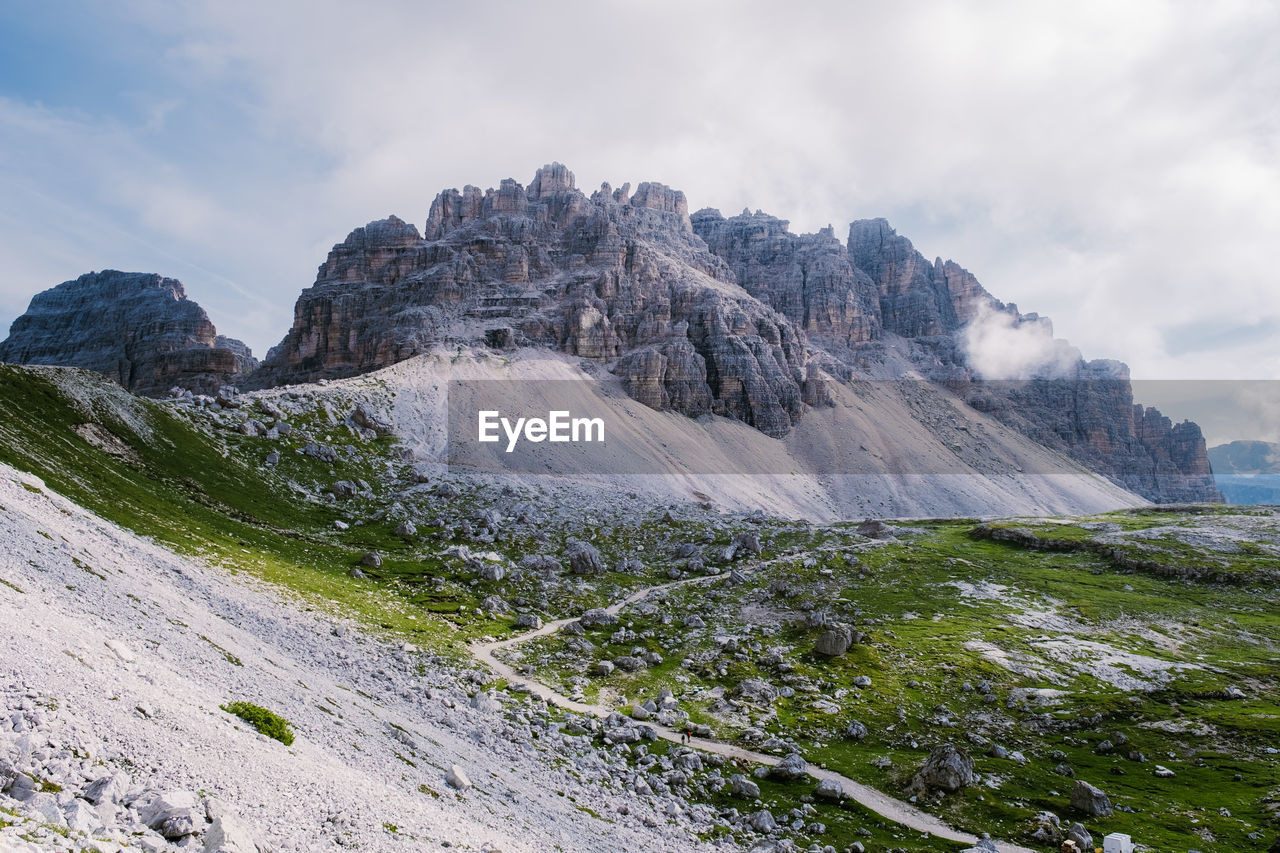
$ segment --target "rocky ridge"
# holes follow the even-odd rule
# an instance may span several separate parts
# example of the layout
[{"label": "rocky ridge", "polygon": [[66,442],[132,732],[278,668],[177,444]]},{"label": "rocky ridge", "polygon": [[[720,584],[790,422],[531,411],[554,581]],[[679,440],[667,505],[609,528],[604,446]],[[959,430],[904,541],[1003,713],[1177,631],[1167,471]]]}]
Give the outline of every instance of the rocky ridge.
[{"label": "rocky ridge", "polygon": [[258,363],[244,343],[218,334],[203,308],[187,298],[181,281],[154,274],[106,270],[88,273],[34,296],[26,312],[12,324],[9,337],[0,344],[0,362],[73,366],[99,371],[136,393],[158,397],[177,385],[207,394],[255,369]]},{"label": "rocky ridge", "polygon": [[258,368],[244,345],[217,335],[207,318],[172,279],[114,272],[91,274],[37,296],[0,349],[0,361],[88,366],[141,393],[161,394],[174,384],[209,394],[228,381],[255,388],[364,374],[446,346],[508,352],[524,347],[549,348],[590,361],[615,374],[628,395],[654,409],[733,418],[775,438],[788,436],[807,411],[831,403],[829,383],[897,380],[939,382],[972,407],[1148,499],[1160,502],[1222,500],[1212,478],[1202,433],[1193,422],[1178,424],[1134,402],[1126,367],[1111,361],[1083,361],[1016,383],[985,381],[965,350],[967,326],[994,315],[1015,329],[1030,326],[1052,335],[1048,320],[995,299],[965,268],[940,258],[929,261],[883,219],[854,220],[843,243],[830,226],[813,234],[792,234],[786,221],[757,211],[726,218],[713,208],[690,214],[684,193],[654,182],[581,192],[567,167],[555,162],[538,170],[527,187],[509,178],[487,191],[471,185],[438,194],[421,229],[394,216],[355,229],[333,250],[296,303],[292,328]]},{"label": "rocky ridge", "polygon": [[509,179],[484,193],[474,186],[442,192],[433,202],[423,232],[393,216],[355,230],[330,253],[315,282],[297,301],[293,329],[268,355],[254,383],[264,385],[344,376],[376,369],[429,350],[434,343],[483,341],[498,350],[530,345],[554,347],[585,358],[614,362],[630,393],[647,404],[695,416],[712,412],[741,420],[772,436],[785,435],[802,413],[807,352],[800,334],[788,320],[735,285],[732,273],[693,231],[684,194],[653,182],[614,190],[606,184],[589,197],[575,188],[573,173],[557,163],[540,169],[528,189]]},{"label": "rocky ridge", "polygon": [[951,261],[929,261],[882,219],[854,221],[843,244],[830,226],[814,234],[791,234],[787,222],[757,211],[727,218],[711,208],[690,215],[684,194],[654,182],[582,193],[569,169],[557,163],[540,168],[527,188],[508,178],[495,189],[445,190],[433,201],[423,231],[393,216],[357,229],[337,246],[297,302],[293,327],[253,380],[257,387],[373,371],[443,344],[550,347],[607,365],[631,396],[651,407],[696,416],[713,412],[740,420],[775,438],[787,434],[808,408],[825,404],[824,382],[911,377],[945,383],[973,405],[1149,499],[1160,501],[1218,500],[1199,428],[1189,422],[1175,426],[1157,412],[1134,405],[1126,368],[1113,362],[1080,360],[1071,370],[1017,386],[984,382],[965,354],[962,331],[985,312],[1002,315],[1014,326],[1033,325],[1052,330],[1047,320],[994,299],[970,272]]}]

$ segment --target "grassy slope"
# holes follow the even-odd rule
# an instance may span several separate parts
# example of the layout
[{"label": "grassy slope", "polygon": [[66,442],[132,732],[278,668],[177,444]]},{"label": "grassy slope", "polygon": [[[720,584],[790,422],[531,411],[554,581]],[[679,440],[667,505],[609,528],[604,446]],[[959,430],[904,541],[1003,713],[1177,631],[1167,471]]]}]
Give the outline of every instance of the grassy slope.
[{"label": "grassy slope", "polygon": [[[627,613],[622,621],[667,658],[659,671],[611,675],[603,684],[616,694],[643,698],[664,683],[685,692],[726,687],[753,676],[795,686],[797,693],[749,719],[771,735],[795,739],[809,758],[898,793],[933,746],[946,739],[963,744],[976,756],[978,773],[999,781],[996,790],[978,786],[940,800],[932,809],[961,826],[1006,837],[1021,837],[1041,809],[1075,820],[1067,798],[1074,781],[1055,772],[1061,763],[1106,791],[1123,810],[1107,820],[1084,819],[1097,838],[1109,831],[1125,831],[1157,850],[1265,850],[1276,833],[1274,810],[1280,802],[1280,767],[1267,749],[1280,749],[1280,688],[1275,679],[1280,653],[1280,598],[1274,589],[1205,585],[1118,570],[1092,554],[1042,552],[969,537],[973,523],[930,523],[928,535],[855,555],[832,549],[833,530],[798,544],[805,552],[825,548],[815,565],[806,567],[801,556],[763,571],[745,586],[672,596],[662,608],[671,619]],[[1068,620],[1079,639],[1200,669],[1177,671],[1166,684],[1148,692],[1123,689],[1043,655],[1041,640],[1062,634],[1058,628],[1023,623],[1029,610]],[[809,653],[820,630],[805,628],[793,618],[810,609],[826,609],[870,632],[871,641],[828,661]],[[701,608],[736,635],[786,649],[784,670],[760,663],[760,653],[718,654],[709,632],[691,632],[682,625],[682,613]],[[583,669],[583,656],[566,651],[560,637],[540,641],[528,659],[557,672],[565,684]],[[967,645],[973,639],[987,642],[1061,675],[1060,683],[1011,672]],[[1058,703],[1043,707],[1009,706],[1010,690],[1037,686],[1066,691]],[[694,718],[734,737],[742,724],[708,712],[706,699],[689,708]],[[764,605],[778,612],[777,630],[747,630],[745,614]],[[968,741],[969,733],[1026,754],[1027,764],[984,755],[983,742]],[[597,660],[621,653],[606,628],[587,631]],[[988,582],[1004,588],[1003,599],[964,595],[956,585]],[[863,742],[846,740],[842,730],[849,719],[864,721],[872,734]],[[1096,747],[1119,731],[1130,743],[1113,754],[1099,754]],[[1189,724],[1211,725],[1210,734],[1167,732],[1153,726]],[[817,697],[835,698],[842,711],[830,716],[812,708]],[[982,678],[991,682],[998,701],[989,704],[974,687]],[[1226,700],[1218,694],[1231,684],[1245,688],[1247,700]],[[801,590],[795,597],[767,591],[781,579]],[[1153,776],[1156,763],[1175,770],[1171,780]],[[858,674],[873,678],[869,689],[851,687]],[[1145,764],[1127,759],[1130,749],[1146,754]],[[893,766],[882,770],[872,763],[886,756]],[[594,677],[588,696],[603,688]]]},{"label": "grassy slope", "polygon": [[[1270,812],[1280,801],[1280,772],[1265,748],[1280,748],[1280,701],[1276,681],[1280,610],[1274,587],[1209,585],[1120,570],[1099,554],[1037,551],[970,537],[971,523],[932,523],[926,537],[856,554],[849,548],[864,541],[847,529],[764,524],[765,559],[797,550],[746,584],[671,595],[672,622],[633,616],[627,621],[646,638],[609,650],[606,630],[589,633],[602,658],[639,644],[662,652],[663,665],[634,675],[614,674],[607,685],[632,697],[665,685],[683,694],[762,675],[777,683],[808,681],[829,697],[844,689],[837,718],[814,712],[804,689],[757,719],[770,734],[796,738],[810,757],[896,793],[933,744],[972,731],[1027,754],[1027,765],[979,755],[978,772],[1000,780],[998,791],[976,786],[931,807],[963,826],[1016,838],[1040,808],[1071,818],[1065,799],[1072,781],[1052,772],[1062,762],[1135,811],[1088,824],[1096,831],[1127,830],[1156,849],[1264,850],[1276,830]],[[208,416],[132,397],[90,374],[79,374],[79,404],[68,398],[49,373],[0,366],[0,460],[41,477],[53,491],[166,546],[280,584],[319,606],[389,630],[446,654],[461,655],[458,641],[472,635],[506,633],[509,620],[490,621],[471,610],[481,597],[495,591],[558,617],[660,579],[673,561],[665,555],[670,541],[700,541],[710,552],[733,537],[733,525],[704,521],[595,523],[570,531],[596,541],[610,565],[621,554],[644,556],[646,570],[548,590],[532,575],[489,584],[440,553],[448,534],[428,524],[414,543],[393,537],[394,519],[373,517],[392,503],[386,466],[407,486],[389,441],[366,442],[333,466],[296,453],[301,440],[269,443],[210,426]],[[1043,680],[1013,674],[965,645],[976,638],[1037,660],[1037,637],[1054,632],[1017,625],[1021,602],[1048,609],[1131,651],[1200,664],[1152,693],[1129,694],[1082,673],[1070,674],[1063,703],[1044,709],[1006,708],[1005,697],[1014,688],[1044,686]],[[787,622],[766,643],[788,647],[789,676],[759,665],[755,655],[716,655],[707,633],[690,632],[679,624],[684,611],[698,610],[733,631],[743,606],[767,601],[794,615],[823,607],[869,631],[873,641],[832,662],[808,654],[817,631]],[[935,843],[907,837],[858,809],[818,805],[827,843],[869,842],[869,849],[938,849]],[[526,553],[559,553],[565,529],[550,532],[518,526],[492,546],[514,560]],[[338,504],[299,498],[291,482],[312,493],[339,478],[369,480],[377,496]],[[568,679],[586,663],[553,637],[539,644],[546,669]],[[1118,730],[1151,759],[1146,765],[1094,753],[1098,742]],[[130,448],[115,456],[92,445],[73,428],[95,422]],[[951,582],[1002,584],[1017,595],[1012,601],[965,597]],[[434,507],[454,520],[488,504],[493,496],[469,493]],[[811,788],[765,783],[763,796],[778,811],[793,805]],[[368,581],[349,578],[348,571],[372,547],[387,559]],[[1173,721],[1209,722],[1212,735],[1176,734],[1149,727]],[[683,703],[699,719],[731,735],[735,727],[707,712],[704,700]],[[1171,653],[1147,633],[1124,630],[1135,622],[1188,644]],[[850,717],[866,722],[872,735],[860,744],[839,734]],[[993,708],[963,684],[990,679],[1001,701]],[[1227,702],[1214,694],[1231,683],[1246,688],[1248,700]],[[791,597],[764,592],[772,580],[788,580],[801,591]],[[259,463],[272,446],[282,451],[281,465],[270,470]],[[301,415],[294,423],[320,433],[333,428]],[[854,690],[848,683],[859,673],[872,676],[873,688]],[[1125,527],[1146,522],[1131,513],[1106,518]],[[1155,762],[1176,770],[1173,780],[1152,777]],[[363,522],[340,534],[332,525],[336,517]],[[958,729],[937,726],[943,714],[961,723]],[[894,762],[887,770],[871,765],[882,755]],[[1151,516],[1149,522],[1176,523],[1177,517]],[[151,434],[130,426],[140,416]]]},{"label": "grassy slope", "polygon": [[[443,625],[415,620],[399,599],[376,595],[374,585],[349,578],[348,572],[366,545],[378,545],[386,531],[358,532],[356,540],[340,542],[332,535],[334,508],[294,499],[285,478],[324,477],[329,466],[285,449],[281,470],[273,472],[259,465],[267,450],[260,441],[229,433],[208,431],[180,410],[129,395],[91,373],[75,372],[81,403],[70,399],[53,379],[54,373],[0,365],[0,461],[41,477],[51,489],[122,526],[179,552],[246,572],[304,595],[312,603],[396,631],[435,640]],[[73,428],[95,422],[128,446],[131,454],[108,453],[89,443]],[[344,466],[343,477],[367,474],[368,461]],[[134,430],[140,415],[151,435]]]}]

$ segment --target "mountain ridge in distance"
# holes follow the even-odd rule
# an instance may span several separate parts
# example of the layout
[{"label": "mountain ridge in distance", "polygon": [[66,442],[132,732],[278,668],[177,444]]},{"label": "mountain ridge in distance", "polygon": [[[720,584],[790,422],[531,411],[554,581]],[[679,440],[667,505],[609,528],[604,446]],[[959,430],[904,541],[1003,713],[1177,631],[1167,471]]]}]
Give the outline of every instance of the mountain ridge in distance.
[{"label": "mountain ridge in distance", "polygon": [[[856,220],[842,242],[831,227],[812,234],[791,234],[786,221],[759,212],[727,217],[709,208],[691,214],[684,193],[653,181],[614,189],[607,183],[587,196],[566,166],[555,162],[539,169],[528,186],[507,178],[495,189],[445,190],[433,200],[422,230],[394,216],[354,229],[330,254],[296,304],[292,328],[256,369],[238,361],[226,380],[252,389],[352,376],[454,345],[505,354],[545,348],[603,366],[632,398],[656,410],[737,420],[772,438],[783,439],[830,402],[828,388],[857,381],[917,380],[958,398],[964,405],[1146,499],[1161,502],[1219,500],[1198,426],[1177,424],[1134,402],[1126,367],[1108,360],[1086,361],[1064,342],[1053,340],[1048,320],[991,297],[972,274],[952,261],[929,261],[882,219]],[[1045,361],[1027,364],[1026,381],[1007,385],[982,381],[971,332],[980,322],[1042,348]],[[9,360],[22,362],[27,351],[8,345]],[[61,364],[83,364],[78,352],[66,351]],[[918,412],[928,422],[931,403]]]}]

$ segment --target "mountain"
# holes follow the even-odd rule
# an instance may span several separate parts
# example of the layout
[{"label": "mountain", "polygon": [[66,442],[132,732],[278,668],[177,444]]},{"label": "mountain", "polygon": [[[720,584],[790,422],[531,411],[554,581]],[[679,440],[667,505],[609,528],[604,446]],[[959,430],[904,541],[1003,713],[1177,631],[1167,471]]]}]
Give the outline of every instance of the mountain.
[{"label": "mountain", "polygon": [[1214,472],[1216,485],[1220,489],[1228,503],[1240,505],[1262,504],[1271,505],[1280,504],[1280,444],[1261,441],[1239,440],[1209,448],[1208,455]]},{"label": "mountain", "polygon": [[[1017,476],[1028,472],[1023,450],[1001,456],[1011,430],[1051,453],[1034,453],[1033,472],[1080,475],[1080,464],[1133,494],[1158,502],[1220,501],[1198,425],[1176,423],[1134,402],[1127,367],[1114,361],[1086,361],[1065,342],[1053,339],[1049,320],[995,299],[968,270],[951,261],[929,261],[883,219],[853,221],[843,242],[830,226],[813,234],[792,234],[786,221],[758,211],[727,217],[710,208],[691,213],[684,193],[655,182],[583,193],[568,168],[555,162],[538,170],[528,187],[508,178],[495,189],[446,190],[434,198],[422,230],[394,215],[355,229],[334,249],[296,302],[292,327],[259,367],[244,344],[221,336],[176,280],[142,273],[93,272],[37,295],[0,348],[0,361],[88,367],[141,394],[161,395],[174,385],[209,393],[228,382],[256,389],[359,375],[445,349],[489,352],[509,360],[551,351],[591,363],[591,378],[613,377],[622,393],[652,409],[698,419],[713,415],[742,423],[768,438],[806,444],[800,474],[898,477],[919,472],[918,456],[932,473]],[[900,424],[904,405],[914,426],[888,434],[870,411],[856,416],[847,401],[861,395],[889,405],[881,421]],[[1106,489],[1083,502],[1032,501],[1025,510],[1089,511]],[[916,482],[902,508],[959,508],[917,492],[938,487]],[[939,421],[957,401],[960,422],[978,418],[996,440]],[[781,473],[795,473],[793,449],[770,448]],[[688,464],[720,455],[719,449],[698,443]],[[1027,340],[1039,354],[1019,361]],[[1017,381],[992,381],[1006,371]]]},{"label": "mountain", "polygon": [[[835,385],[912,382],[946,390],[997,422],[1070,457],[1145,498],[1161,502],[1218,500],[1199,428],[1190,422],[1174,425],[1156,411],[1134,404],[1127,368],[1112,361],[1085,361],[1067,346],[1070,356],[1015,383],[987,381],[966,350],[966,331],[992,318],[1012,331],[1052,335],[1049,321],[994,299],[973,275],[952,261],[929,261],[882,219],[854,221],[843,243],[830,227],[813,234],[791,234],[786,221],[759,212],[727,217],[707,208],[690,215],[684,193],[656,183],[600,188],[589,196],[576,187],[573,173],[557,162],[538,170],[528,188],[509,178],[487,192],[473,186],[441,192],[432,202],[423,230],[394,216],[355,229],[333,251],[295,305],[293,326],[249,383],[256,388],[370,372],[441,347],[486,347],[499,353],[547,347],[601,365],[615,375],[628,395],[652,408],[695,417],[712,414],[740,421],[770,437],[784,439],[811,413],[829,404]],[[879,473],[898,474],[889,463]]]},{"label": "mountain", "polygon": [[204,310],[187,296],[180,281],[155,274],[106,270],[88,273],[34,296],[26,312],[12,324],[9,337],[0,344],[0,361],[10,363],[73,366],[99,371],[138,394],[160,396],[176,385],[208,393],[258,367],[248,347],[237,340],[218,335]]},{"label": "mountain", "polygon": [[1253,475],[1264,474],[1280,474],[1280,444],[1270,442],[1251,440],[1237,440],[1210,448],[1207,452],[1215,474]]}]

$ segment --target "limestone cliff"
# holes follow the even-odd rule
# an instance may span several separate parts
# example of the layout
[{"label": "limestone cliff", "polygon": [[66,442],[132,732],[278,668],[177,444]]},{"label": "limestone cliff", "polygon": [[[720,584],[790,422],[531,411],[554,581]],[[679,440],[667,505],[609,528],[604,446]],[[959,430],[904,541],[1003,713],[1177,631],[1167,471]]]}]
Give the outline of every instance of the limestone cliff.
[{"label": "limestone cliff", "polygon": [[441,193],[431,205],[423,233],[394,216],[357,229],[333,249],[313,285],[298,298],[292,330],[268,355],[256,382],[265,384],[349,375],[385,366],[444,342],[486,342],[498,348],[527,345],[555,347],[585,358],[611,361],[629,389],[648,404],[693,415],[714,412],[741,420],[772,436],[785,435],[801,414],[806,350],[802,335],[786,318],[738,287],[730,270],[693,231],[684,194],[653,182],[614,190],[606,184],[589,197],[575,187],[573,174],[558,163],[541,168],[527,188],[510,179],[485,192],[471,186]]},{"label": "limestone cliff", "polygon": [[26,313],[13,322],[9,337],[0,344],[0,362],[76,366],[99,371],[136,393],[160,396],[176,385],[208,393],[256,368],[257,362],[242,342],[219,336],[202,307],[187,298],[181,282],[154,274],[106,270],[86,274],[34,296]]},{"label": "limestone cliff", "polygon": [[695,416],[714,412],[749,423],[772,437],[786,436],[809,407],[825,404],[824,381],[913,377],[942,384],[1035,441],[1059,450],[1152,500],[1217,500],[1200,431],[1192,424],[1172,425],[1157,412],[1135,406],[1127,374],[1109,363],[1080,361],[1032,383],[982,383],[962,346],[965,326],[993,313],[1015,326],[1033,324],[1048,329],[1047,320],[996,300],[966,269],[951,261],[928,260],[882,218],[854,221],[843,244],[830,226],[814,234],[792,234],[786,221],[759,212],[727,217],[709,208],[690,215],[684,194],[655,182],[582,193],[569,170],[557,162],[539,169],[527,187],[509,178],[488,191],[471,186],[438,194],[421,230],[393,216],[356,229],[334,249],[296,305],[293,326],[252,381],[260,385],[343,376],[377,369],[441,345],[478,344],[501,350],[519,346],[550,347],[600,362],[618,376],[627,392],[647,405]]}]

